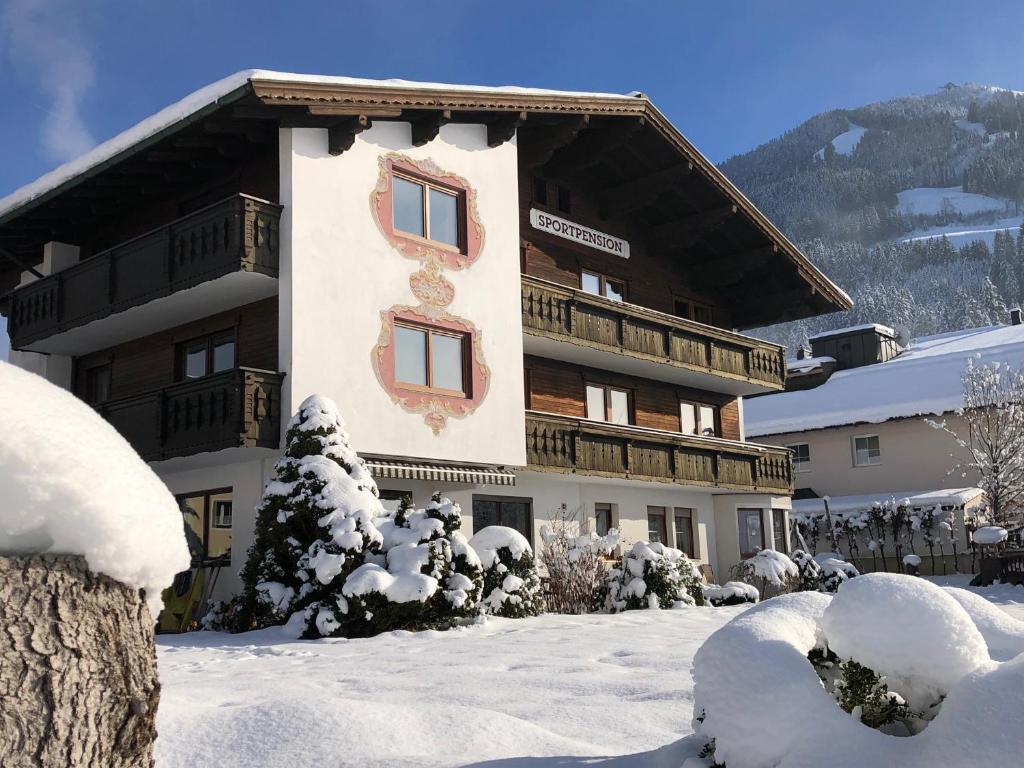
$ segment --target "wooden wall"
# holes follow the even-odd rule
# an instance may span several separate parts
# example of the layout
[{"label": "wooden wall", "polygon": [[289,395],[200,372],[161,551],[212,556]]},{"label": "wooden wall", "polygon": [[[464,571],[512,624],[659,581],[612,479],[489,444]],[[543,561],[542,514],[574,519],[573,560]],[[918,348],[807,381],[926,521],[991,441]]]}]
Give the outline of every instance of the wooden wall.
[{"label": "wooden wall", "polygon": [[278,304],[276,296],[240,307],[165,331],[137,339],[75,359],[73,391],[81,396],[85,391],[85,371],[89,368],[109,361],[111,365],[111,398],[115,399],[158,389],[174,383],[176,379],[176,344],[202,336],[236,327],[236,358],[239,366],[257,368],[273,371],[278,371]]},{"label": "wooden wall", "polygon": [[632,394],[635,426],[678,432],[680,428],[679,403],[681,399],[720,405],[721,437],[736,440],[740,439],[738,402],[730,396],[680,387],[670,384],[570,364],[533,356],[526,356],[523,361],[526,371],[527,409],[581,418],[586,416],[585,383],[604,384],[630,390]]},{"label": "wooden wall", "polygon": [[[548,181],[548,205],[534,203],[534,175],[521,168],[519,177],[520,229],[522,240],[521,268],[524,273],[564,285],[579,288],[580,269],[589,269],[623,281],[627,284],[627,301],[659,311],[674,314],[676,298],[693,301],[712,306],[715,326],[731,328],[731,317],[728,305],[715,295],[697,292],[685,284],[678,272],[667,259],[648,252],[643,243],[641,228],[600,218],[592,191],[571,186],[571,213],[558,211],[558,182]],[[542,232],[532,227],[529,216],[531,206],[579,224],[628,240],[630,245],[630,259],[625,259]]]}]

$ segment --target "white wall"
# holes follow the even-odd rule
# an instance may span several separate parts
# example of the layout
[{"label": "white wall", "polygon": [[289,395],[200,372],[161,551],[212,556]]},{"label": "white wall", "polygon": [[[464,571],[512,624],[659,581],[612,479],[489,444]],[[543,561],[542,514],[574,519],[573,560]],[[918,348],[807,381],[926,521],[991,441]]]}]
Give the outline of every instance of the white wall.
[{"label": "white wall", "polygon": [[[525,464],[524,420],[516,142],[488,149],[484,125],[445,125],[438,138],[419,148],[412,148],[410,124],[381,122],[357,136],[353,147],[336,158],[328,154],[326,129],[284,129],[281,133],[282,256],[280,288],[280,362],[286,376],[285,411],[290,414],[305,397],[316,392],[337,400],[359,453],[513,465]],[[445,429],[435,436],[420,414],[405,411],[380,387],[370,359],[381,329],[381,313],[394,305],[418,305],[407,281],[421,263],[400,255],[384,238],[371,211],[371,195],[379,175],[378,158],[396,150],[417,160],[430,159],[444,170],[465,177],[476,190],[479,214],[485,230],[484,246],[476,263],[461,271],[446,269],[444,274],[457,291],[449,312],[472,322],[480,331],[484,355],[491,374],[488,393],[475,412],[461,419],[449,418]]]}]

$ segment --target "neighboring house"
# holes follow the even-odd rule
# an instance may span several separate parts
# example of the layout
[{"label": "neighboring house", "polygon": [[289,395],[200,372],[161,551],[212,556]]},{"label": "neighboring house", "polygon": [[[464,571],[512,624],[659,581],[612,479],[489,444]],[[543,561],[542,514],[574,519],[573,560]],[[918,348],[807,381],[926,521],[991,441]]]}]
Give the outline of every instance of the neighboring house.
[{"label": "neighboring house", "polygon": [[626,540],[653,539],[675,544],[721,573],[746,553],[784,538],[792,483],[789,451],[745,442],[741,397],[784,388],[784,350],[735,330],[849,308],[849,298],[826,278],[668,122],[646,97],[332,78],[253,71],[212,84],[0,202],[0,288],[15,362],[69,388],[95,407],[126,436],[184,503],[204,562],[227,564],[217,595],[231,593],[253,537],[254,511],[281,447],[283,426],[303,398],[315,392],[335,399],[388,504],[410,490],[421,503],[438,488],[462,505],[465,532],[496,523],[520,529],[536,546],[541,523],[576,514],[588,529],[619,528]]},{"label": "neighboring house", "polygon": [[788,361],[789,373],[786,392],[746,400],[744,411],[747,437],[788,448],[793,452],[796,498],[831,496],[898,496],[976,485],[979,479],[974,473],[951,472],[958,447],[951,436],[926,424],[925,418],[946,423],[954,430],[966,435],[964,421],[953,412],[964,404],[961,378],[969,356],[981,363],[998,361],[1017,367],[1024,365],[1024,330],[1019,311],[1013,311],[1011,325],[969,329],[915,339],[904,347],[894,330],[876,324],[834,331],[811,338],[811,355]]}]

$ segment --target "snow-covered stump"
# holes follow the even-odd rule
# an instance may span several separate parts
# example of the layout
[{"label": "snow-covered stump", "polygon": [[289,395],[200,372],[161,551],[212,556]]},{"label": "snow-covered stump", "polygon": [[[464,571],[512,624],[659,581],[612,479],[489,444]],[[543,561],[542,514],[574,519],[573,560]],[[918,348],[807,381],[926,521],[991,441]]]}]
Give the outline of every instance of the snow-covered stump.
[{"label": "snow-covered stump", "polygon": [[94,766],[134,768],[153,765],[153,746],[156,736],[155,719],[159,695],[152,615],[141,592],[108,577],[91,573],[83,557],[72,555],[37,555],[0,558],[0,766],[25,768]]}]

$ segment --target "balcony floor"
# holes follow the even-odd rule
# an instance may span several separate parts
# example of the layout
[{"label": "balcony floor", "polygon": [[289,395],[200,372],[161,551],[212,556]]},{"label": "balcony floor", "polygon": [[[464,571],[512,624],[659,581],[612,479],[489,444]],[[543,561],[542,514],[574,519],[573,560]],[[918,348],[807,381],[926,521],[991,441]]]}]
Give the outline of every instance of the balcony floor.
[{"label": "balcony floor", "polygon": [[26,351],[79,356],[206,317],[212,314],[274,296],[279,291],[277,278],[254,272],[239,271],[230,273],[221,277],[126,310],[53,335],[22,347]]}]

